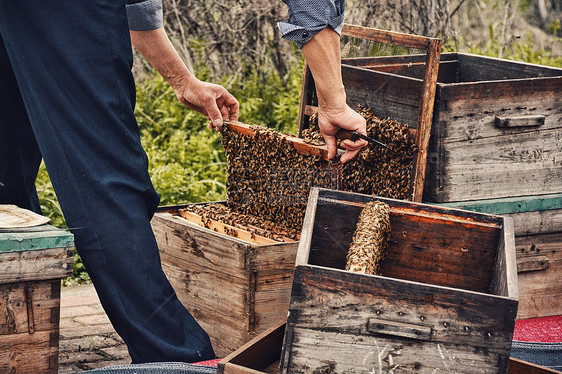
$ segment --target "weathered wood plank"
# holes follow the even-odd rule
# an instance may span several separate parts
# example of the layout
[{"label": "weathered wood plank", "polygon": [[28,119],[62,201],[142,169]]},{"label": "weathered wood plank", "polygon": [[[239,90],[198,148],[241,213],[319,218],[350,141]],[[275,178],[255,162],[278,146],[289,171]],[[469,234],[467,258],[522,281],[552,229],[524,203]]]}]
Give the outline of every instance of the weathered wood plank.
[{"label": "weathered wood plank", "polygon": [[514,358],[510,358],[509,365],[508,374],[558,374],[561,372],[554,370],[541,366],[537,365],[521,360]]},{"label": "weathered wood plank", "polygon": [[350,273],[342,270],[330,269],[314,266],[298,266],[295,271],[295,275],[288,319],[289,324],[296,324],[300,327],[326,331],[334,331],[354,335],[371,335],[367,330],[367,323],[370,318],[375,318],[421,326],[430,327],[432,331],[430,341],[436,343],[466,344],[476,347],[503,347],[509,351],[517,307],[517,300],[498,296],[377,276]]},{"label": "weathered wood plank", "polygon": [[359,339],[351,335],[327,331],[323,332],[295,327],[292,346],[294,353],[290,358],[288,369],[281,373],[302,373],[306,372],[333,373],[389,373],[394,372],[424,374],[431,374],[439,372],[447,372],[479,374],[484,373],[505,373],[509,353],[493,348],[487,351],[486,355],[475,353],[473,347],[448,343],[415,342],[402,338],[389,338],[382,335],[364,336]]},{"label": "weathered wood plank", "polygon": [[247,269],[246,256],[251,247],[249,243],[227,235],[215,232],[191,223],[179,217],[157,213],[152,220],[152,225],[158,244],[161,255],[165,255],[180,259],[188,257],[194,267],[222,269],[220,271],[236,277],[247,278],[240,269]]},{"label": "weathered wood plank", "polygon": [[383,118],[389,118],[413,128],[417,126],[418,120],[419,110],[423,87],[423,82],[421,79],[405,77],[391,73],[381,72],[377,72],[362,68],[342,65],[342,76],[343,82],[346,88],[346,96],[348,105],[353,108],[359,105],[372,108],[374,113]]},{"label": "weathered wood plank", "polygon": [[419,112],[417,126],[417,136],[416,140],[417,150],[413,166],[412,200],[420,202],[422,201],[429,141],[431,133],[432,121],[436,90],[436,84],[438,76],[440,53],[441,55],[441,40],[437,39],[433,39],[428,42],[425,66],[426,68],[423,80],[422,96],[419,108]]},{"label": "weathered wood plank", "polygon": [[550,210],[545,210],[539,211],[509,214],[508,216],[513,219],[515,227],[515,235],[518,236],[553,233],[562,231],[562,209],[554,209]]},{"label": "weathered wood plank", "polygon": [[515,299],[519,297],[515,245],[515,240],[513,222],[511,218],[505,217],[504,224],[499,240],[499,244],[495,264],[493,271],[494,276],[491,289],[493,294],[508,297]]},{"label": "weathered wood plank", "polygon": [[[495,117],[508,117],[540,115],[545,117],[544,124],[537,128],[541,131],[554,129],[562,127],[562,102],[558,93],[562,88],[562,76],[559,85],[547,84],[551,78],[544,78],[544,86],[537,84],[534,90],[507,97],[497,92],[494,83],[477,83],[487,87],[487,97],[473,98],[469,96],[446,100],[445,98],[452,89],[452,84],[438,90],[439,100],[439,121],[434,123],[433,134],[437,136],[441,132],[444,142],[468,141],[483,138],[513,135],[525,133],[534,135],[538,130],[534,126],[514,128],[499,128],[495,126]],[[527,80],[518,82],[520,86],[527,87]]]},{"label": "weathered wood plank", "polygon": [[49,331],[39,331],[32,334],[25,333],[6,335],[0,335],[0,372],[5,373],[37,373],[56,374],[58,371],[58,338],[59,334],[58,329]]},{"label": "weathered wood plank", "polygon": [[444,158],[433,156],[432,161],[442,160],[442,165],[436,165],[433,170],[440,169],[442,185],[435,177],[427,179],[425,200],[437,202],[462,201],[527,195],[556,194],[561,192],[562,168],[562,149],[557,144],[562,138],[562,127],[555,129],[541,131],[530,136],[525,133],[476,139],[466,142],[449,142],[444,149]]},{"label": "weathered wood plank", "polygon": [[426,49],[431,48],[431,42],[439,41],[438,39],[421,36],[390,31],[371,28],[348,24],[344,24],[342,31],[342,35],[354,37],[362,39],[376,41],[384,43],[397,45],[420,49]]},{"label": "weathered wood plank", "polygon": [[0,284],[21,281],[53,279],[60,279],[72,275],[73,259],[73,246],[65,247],[9,252],[4,252],[0,253]]},{"label": "weathered wood plank", "polygon": [[479,200],[472,201],[450,202],[439,204],[442,206],[468,210],[490,214],[499,214],[524,213],[548,210],[557,209],[562,209],[562,193],[556,194],[544,194],[532,196],[521,196]]},{"label": "weathered wood plank", "polygon": [[[53,281],[10,283],[0,285],[0,309],[6,313],[0,314],[0,335],[24,333],[30,332],[30,321],[32,324],[34,332],[43,331],[53,331],[57,329],[59,325],[60,305],[60,280]],[[28,305],[26,301],[26,288],[32,287],[31,295],[32,305],[32,317],[28,312]]]},{"label": "weathered wood plank", "polygon": [[283,337],[285,330],[285,322],[277,323],[262,334],[245,344],[237,350],[221,360],[218,365],[218,374],[251,373],[261,373],[273,363],[279,359],[280,354],[282,347]]},{"label": "weathered wood plank", "polygon": [[553,77],[562,76],[562,69],[558,68],[521,62],[517,62],[504,59],[465,53],[460,53],[457,55],[460,62],[462,80],[466,82],[475,81],[503,80],[508,79],[536,78],[537,77]]},{"label": "weathered wood plank", "polygon": [[518,319],[534,318],[541,317],[560,315],[562,314],[562,299],[560,296],[562,293],[562,232],[557,233],[536,235],[520,236],[516,238],[517,256],[518,260],[532,260],[546,257],[548,260],[548,267],[543,270],[522,272],[518,274],[520,299],[519,302]]}]

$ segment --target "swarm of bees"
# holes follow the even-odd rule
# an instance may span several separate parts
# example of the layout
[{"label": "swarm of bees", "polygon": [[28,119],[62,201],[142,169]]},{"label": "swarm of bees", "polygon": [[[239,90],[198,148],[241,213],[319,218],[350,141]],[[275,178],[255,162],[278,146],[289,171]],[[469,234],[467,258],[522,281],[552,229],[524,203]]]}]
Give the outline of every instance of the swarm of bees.
[{"label": "swarm of bees", "polygon": [[390,235],[390,207],[386,204],[376,200],[366,204],[359,217],[352,243],[348,252],[346,270],[366,274],[381,275],[380,269],[381,263],[385,255],[388,241]]},{"label": "swarm of bees", "polygon": [[[367,132],[369,136],[388,145],[390,150],[370,145],[362,149],[356,157],[341,166],[338,159],[328,161],[318,156],[304,155],[297,152],[285,135],[268,128],[252,125],[253,135],[243,134],[229,130],[224,125],[222,131],[222,141],[228,161],[227,204],[193,205],[189,208],[205,218],[253,229],[261,235],[273,239],[282,237],[298,240],[307,205],[310,188],[314,186],[343,190],[406,200],[410,198],[410,180],[416,148],[406,126],[389,119],[383,119],[374,115],[372,110],[360,106],[356,109],[367,121]],[[310,122],[310,128],[302,131],[302,137],[305,142],[322,146],[324,142],[314,115]]]},{"label": "swarm of bees", "polygon": [[[207,204],[193,204],[187,205],[184,209],[189,212],[195,213],[201,217],[201,222],[204,227],[211,229],[211,221],[217,221],[234,227],[243,229],[257,235],[278,241],[299,240],[300,230],[291,229],[286,227],[253,215],[241,213],[233,210],[227,205],[223,203],[209,203]],[[225,229],[225,233],[235,237],[237,236],[237,231],[234,229],[231,230]]]},{"label": "swarm of bees", "polygon": [[258,126],[251,126],[254,131],[254,136],[240,134],[233,131],[223,130],[223,143],[228,160],[227,204],[234,211],[245,214],[253,215],[275,223],[287,230],[300,232],[308,200],[308,195],[311,187],[316,186],[330,188],[336,188],[333,168],[330,162],[317,156],[299,154],[286,137],[273,130]]},{"label": "swarm of bees", "polygon": [[[414,141],[410,135],[408,127],[390,119],[384,119],[375,115],[371,108],[366,108],[358,105],[357,110],[367,121],[367,135],[372,138],[388,145],[391,150],[369,145],[362,149],[360,153],[353,159],[344,164],[342,170],[342,190],[391,198],[406,200],[411,200],[411,186],[412,166],[417,148]],[[311,144],[320,145],[325,144],[321,134],[318,128],[316,115],[310,118],[311,127],[302,131],[303,139]]]}]

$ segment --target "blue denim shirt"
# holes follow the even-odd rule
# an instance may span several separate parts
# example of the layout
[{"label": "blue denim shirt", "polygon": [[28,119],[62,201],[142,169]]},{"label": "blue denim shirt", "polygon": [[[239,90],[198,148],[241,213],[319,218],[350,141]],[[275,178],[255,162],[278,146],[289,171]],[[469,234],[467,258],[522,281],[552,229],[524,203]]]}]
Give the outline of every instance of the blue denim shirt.
[{"label": "blue denim shirt", "polygon": [[[283,38],[293,41],[300,47],[301,47],[320,31],[329,26],[340,35],[344,20],[345,0],[282,0],[289,6],[289,19],[278,23],[279,29]],[[161,27],[163,23],[162,0],[126,0],[127,4],[126,6],[129,25],[130,29],[135,31],[152,30]]]},{"label": "blue denim shirt", "polygon": [[329,26],[340,35],[344,22],[345,0],[282,0],[289,6],[289,19],[278,24],[282,37],[295,42],[297,46],[301,47],[320,31]]},{"label": "blue denim shirt", "polygon": [[163,22],[162,0],[126,0],[126,6],[129,28],[130,30],[139,31],[153,30],[162,26]]}]

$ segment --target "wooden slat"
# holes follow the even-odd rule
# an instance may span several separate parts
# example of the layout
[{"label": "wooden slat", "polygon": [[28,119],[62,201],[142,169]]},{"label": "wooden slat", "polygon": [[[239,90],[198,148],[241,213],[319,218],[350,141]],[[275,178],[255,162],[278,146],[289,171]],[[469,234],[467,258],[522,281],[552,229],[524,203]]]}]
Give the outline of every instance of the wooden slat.
[{"label": "wooden slat", "polygon": [[427,47],[426,72],[424,77],[423,88],[417,127],[417,152],[413,167],[414,171],[413,175],[412,198],[413,201],[422,201],[429,141],[431,133],[432,122],[437,80],[438,76],[439,62],[441,50],[441,40],[437,39],[431,39]]},{"label": "wooden slat", "polygon": [[283,341],[283,337],[285,330],[285,321],[276,324],[259,336],[245,344],[234,352],[222,359],[218,365],[218,374],[224,374],[247,373],[262,373],[266,368],[279,359]]},{"label": "wooden slat", "polygon": [[59,279],[67,277],[72,274],[73,260],[73,246],[68,247],[64,247],[34,250],[0,253],[0,284],[21,281],[41,280],[50,279]]},{"label": "wooden slat", "polygon": [[560,374],[560,371],[555,370],[551,369],[528,362],[514,358],[510,358],[509,365],[508,374]]},{"label": "wooden slat", "polygon": [[[322,157],[323,159],[328,160],[328,155],[326,146],[316,146],[305,142],[302,139],[288,135],[279,133],[278,135],[282,137],[292,144],[297,152],[303,155],[309,155]],[[231,121],[226,124],[231,131],[235,131],[241,134],[252,136],[256,133],[249,125],[239,122],[235,121]]]},{"label": "wooden slat", "polygon": [[521,62],[517,62],[504,59],[464,53],[458,53],[461,69],[461,76],[463,81],[484,81],[510,79],[535,78],[538,77],[551,77],[562,76],[562,69],[558,68]]},{"label": "wooden slat", "polygon": [[180,216],[192,223],[199,225],[213,231],[232,236],[242,240],[257,244],[267,244],[278,243],[279,241],[267,238],[252,232],[214,220],[208,218],[206,225],[203,224],[202,217],[196,213],[183,210],[180,210]]},{"label": "wooden slat", "polygon": [[344,24],[342,31],[342,35],[389,44],[391,44],[426,50],[431,48],[431,43],[438,40],[438,39],[409,34],[378,29],[348,24]]},{"label": "wooden slat", "polygon": [[505,217],[504,223],[499,240],[497,255],[495,259],[495,265],[493,269],[493,277],[491,290],[493,294],[512,298],[517,300],[519,296],[515,247],[515,240],[513,222],[511,218]]}]

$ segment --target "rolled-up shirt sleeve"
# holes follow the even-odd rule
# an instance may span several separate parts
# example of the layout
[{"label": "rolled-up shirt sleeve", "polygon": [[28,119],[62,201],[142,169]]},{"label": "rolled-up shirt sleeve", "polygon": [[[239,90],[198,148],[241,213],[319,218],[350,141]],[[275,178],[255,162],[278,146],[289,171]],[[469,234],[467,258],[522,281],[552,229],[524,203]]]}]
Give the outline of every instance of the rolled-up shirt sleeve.
[{"label": "rolled-up shirt sleeve", "polygon": [[289,19],[278,23],[278,27],[283,38],[293,41],[300,47],[301,47],[320,31],[329,26],[340,35],[344,22],[345,0],[282,0],[289,6]]},{"label": "rolled-up shirt sleeve", "polygon": [[129,29],[135,31],[144,31],[157,29],[163,25],[163,21],[162,0],[126,0],[126,6]]}]

